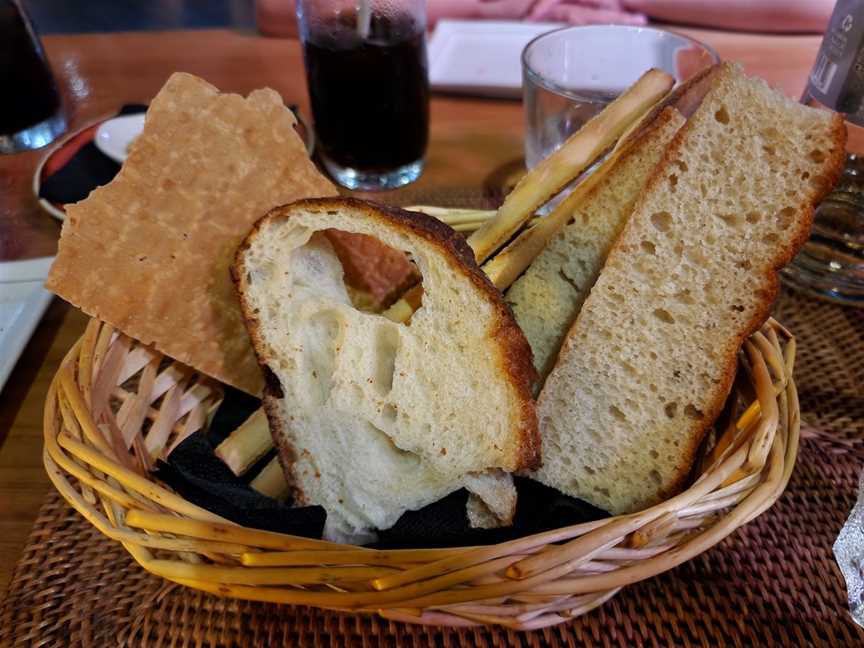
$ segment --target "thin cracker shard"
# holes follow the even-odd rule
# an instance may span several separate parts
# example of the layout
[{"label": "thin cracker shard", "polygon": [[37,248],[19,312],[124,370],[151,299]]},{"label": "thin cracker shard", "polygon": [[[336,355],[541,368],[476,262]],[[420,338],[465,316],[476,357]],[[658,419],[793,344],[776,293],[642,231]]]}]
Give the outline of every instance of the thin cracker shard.
[{"label": "thin cracker shard", "polygon": [[150,104],[144,128],[116,178],[79,203],[68,206],[57,255],[46,284],[48,288],[93,317],[111,323],[126,334],[210,376],[253,394],[259,392],[262,382],[228,273],[234,251],[252,224],[272,207],[305,197],[335,195],[334,186],[317,172],[294,128],[294,117],[274,90],[255,90],[247,99],[235,94],[221,94],[213,86],[189,74],[174,73]]}]

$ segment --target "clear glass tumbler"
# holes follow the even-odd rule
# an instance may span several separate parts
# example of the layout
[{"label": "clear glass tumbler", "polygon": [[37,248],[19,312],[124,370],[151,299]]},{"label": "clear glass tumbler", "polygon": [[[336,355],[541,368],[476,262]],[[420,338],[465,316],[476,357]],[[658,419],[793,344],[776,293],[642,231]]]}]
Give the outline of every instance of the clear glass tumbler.
[{"label": "clear glass tumbler", "polygon": [[428,138],[429,91],[425,34],[425,0],[298,0],[298,15],[310,96],[320,156],[327,170],[336,181],[350,189],[371,190],[397,187],[417,179],[422,171]]},{"label": "clear glass tumbler", "polygon": [[792,262],[781,270],[781,275],[788,284],[813,296],[844,305],[864,307],[864,152],[857,154],[848,154],[845,167],[837,184],[829,195],[816,207],[811,235]]},{"label": "clear glass tumbler", "polygon": [[525,147],[526,165],[531,168],[561,145],[569,136],[637,80],[644,72],[653,67],[666,71],[678,81],[683,81],[720,60],[716,52],[708,46],[682,35],[658,29],[612,25],[600,25],[563,28],[541,35],[527,45],[522,56],[524,108],[526,131]]},{"label": "clear glass tumbler", "polygon": [[833,190],[816,209],[811,236],[791,263],[782,270],[781,275],[787,283],[814,296],[840,304],[864,308],[864,89],[861,60],[864,55],[864,3],[860,0],[838,0],[800,101],[810,106],[835,110],[844,117],[848,136],[846,144],[847,159],[842,175]]},{"label": "clear glass tumbler", "polygon": [[65,130],[66,122],[59,93],[41,44],[19,0],[0,0],[0,86],[4,91],[4,97],[0,102],[0,153],[14,153],[46,146]]}]

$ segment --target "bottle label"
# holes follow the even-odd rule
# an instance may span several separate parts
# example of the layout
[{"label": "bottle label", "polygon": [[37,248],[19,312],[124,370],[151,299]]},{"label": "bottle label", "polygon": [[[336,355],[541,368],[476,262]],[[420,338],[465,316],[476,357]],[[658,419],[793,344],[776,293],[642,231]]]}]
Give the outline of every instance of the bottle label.
[{"label": "bottle label", "polygon": [[838,0],[809,78],[807,92],[825,106],[846,114],[848,119],[860,125],[864,125],[864,64],[864,3],[854,0]]}]

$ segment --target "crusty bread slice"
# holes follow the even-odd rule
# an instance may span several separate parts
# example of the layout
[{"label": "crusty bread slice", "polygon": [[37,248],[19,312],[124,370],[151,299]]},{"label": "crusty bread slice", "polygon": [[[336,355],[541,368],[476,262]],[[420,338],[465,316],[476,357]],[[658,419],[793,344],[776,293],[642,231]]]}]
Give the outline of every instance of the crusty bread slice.
[{"label": "crusty bread slice", "polygon": [[724,63],[712,79],[710,90],[687,124],[677,133],[610,254],[595,285],[567,337],[538,400],[544,465],[535,475],[542,482],[618,514],[647,506],[677,491],[684,484],[700,440],[723,406],[734,378],[737,352],[744,338],[765,320],[778,290],[777,270],[790,259],[809,234],[813,208],[835,182],[844,162],[845,128],[839,115],[802,106],[771,90],[764,82],[745,77],[737,67]]},{"label": "crusty bread slice", "polygon": [[611,247],[627,220],[637,199],[672,138],[685,120],[674,108],[669,107],[660,113],[652,125],[623,145],[601,181],[588,192],[572,215],[571,222],[557,234],[521,277],[510,288],[505,295],[532,348],[535,366],[542,377],[548,374],[555,362],[560,345],[595,281]]},{"label": "crusty bread slice", "polygon": [[[477,267],[470,249],[454,231],[431,217],[350,199],[303,200],[272,211],[256,225],[238,252],[233,270],[250,336],[268,381],[263,402],[289,483],[298,503],[321,504],[328,512],[326,535],[334,539],[355,539],[392,526],[403,512],[420,508],[466,485],[496,511],[513,485],[504,479],[500,491],[484,498],[490,484],[473,476],[493,468],[511,471],[537,466],[539,451],[536,417],[530,385],[534,375],[528,344],[501,296]],[[372,236],[391,248],[407,252],[423,277],[423,303],[406,325],[354,308],[344,282],[342,267],[325,233],[331,229]]]}]

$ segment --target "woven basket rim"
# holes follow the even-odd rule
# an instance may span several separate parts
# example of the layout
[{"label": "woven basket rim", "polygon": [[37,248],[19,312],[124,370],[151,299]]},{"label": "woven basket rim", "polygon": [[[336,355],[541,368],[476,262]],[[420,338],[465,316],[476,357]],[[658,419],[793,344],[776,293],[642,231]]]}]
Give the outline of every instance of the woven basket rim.
[{"label": "woven basket rim", "polygon": [[206,427],[207,416],[219,403],[217,384],[93,318],[84,334],[68,352],[50,386],[44,414],[44,463],[50,479],[66,501],[107,537],[119,541],[143,568],[168,580],[222,596],[367,613],[413,623],[464,626],[493,623],[524,631],[556,624],[600,606],[624,586],[662,573],[700,554],[770,507],[786,487],[797,455],[800,415],[794,377],[795,338],[771,318],[742,344],[739,367],[756,398],[723,432],[703,461],[703,472],[685,491],[643,511],[565,527],[491,545],[438,549],[371,549],[241,527],[191,503],[151,479],[147,471],[153,456],[170,449],[184,435]]}]

